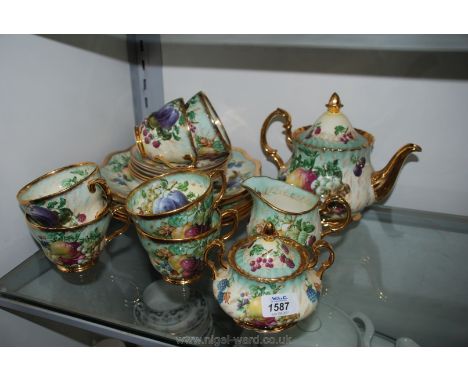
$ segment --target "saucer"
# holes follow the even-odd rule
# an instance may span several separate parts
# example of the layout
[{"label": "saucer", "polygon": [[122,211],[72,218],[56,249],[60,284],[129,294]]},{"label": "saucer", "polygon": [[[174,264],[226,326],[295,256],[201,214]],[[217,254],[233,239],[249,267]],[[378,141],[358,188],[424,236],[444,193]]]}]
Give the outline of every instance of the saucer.
[{"label": "saucer", "polygon": [[[130,161],[134,168],[138,170],[141,170],[153,176],[168,172],[174,170],[187,168],[186,164],[171,164],[169,168],[169,166],[162,162],[158,162],[143,158],[141,154],[135,145],[130,148],[130,154],[131,158]],[[228,160],[227,155],[223,155],[223,156],[212,159],[199,159],[195,165],[197,169],[203,170],[207,170],[216,168],[220,167]]]},{"label": "saucer", "polygon": [[[133,146],[127,149],[115,152],[108,155],[101,166],[101,175],[106,181],[113,195],[115,201],[119,203],[123,203],[130,192],[143,182],[132,174],[130,170],[129,165],[131,158],[131,151],[136,146]],[[226,178],[227,180],[227,189],[223,201],[229,202],[233,200],[231,208],[237,205],[242,205],[248,201],[249,194],[240,186],[241,182],[249,177],[261,175],[261,165],[260,161],[252,158],[242,148],[233,147],[230,159],[227,164]]]},{"label": "saucer", "polygon": [[[203,322],[208,320],[209,312],[206,300],[198,291],[191,291],[189,296],[184,296],[180,287],[174,286],[159,280],[150,284],[143,293],[142,299],[134,307],[134,318],[137,323],[143,326],[157,331],[175,334],[181,334],[192,330],[198,327]],[[202,326],[202,333],[208,329]]]}]

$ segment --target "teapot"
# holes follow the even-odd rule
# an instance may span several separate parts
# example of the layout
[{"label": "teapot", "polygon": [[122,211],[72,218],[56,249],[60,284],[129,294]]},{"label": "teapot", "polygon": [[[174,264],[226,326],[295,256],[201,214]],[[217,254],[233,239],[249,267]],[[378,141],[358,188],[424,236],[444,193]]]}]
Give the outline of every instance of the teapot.
[{"label": "teapot", "polygon": [[[212,273],[214,295],[221,308],[241,327],[263,333],[276,333],[293,326],[299,321],[307,317],[316,309],[321,291],[323,274],[334,262],[335,254],[330,244],[323,240],[318,240],[312,246],[312,257],[304,246],[291,239],[278,234],[273,224],[268,222],[261,234],[247,237],[234,244],[227,256],[227,265],[224,260],[224,243],[220,240],[215,240],[206,248],[204,258]],[[221,266],[218,270],[213,261],[208,258],[210,250],[217,247],[220,249],[218,259]],[[317,264],[321,248],[329,252],[327,260],[322,263],[318,270],[313,269]]]},{"label": "teapot", "polygon": [[[290,113],[279,107],[269,115],[264,122],[261,131],[261,143],[262,149],[268,159],[272,161],[278,169],[278,178],[315,194],[324,199],[329,195],[342,195],[350,205],[355,220],[359,219],[361,210],[377,201],[381,201],[388,196],[394,185],[401,168],[409,154],[422,151],[421,146],[414,144],[407,144],[398,150],[383,169],[375,172],[370,162],[370,155],[375,138],[368,132],[353,128],[349,120],[341,111],[343,106],[337,93],[333,93],[327,105],[327,110],[311,125],[296,129],[293,133]],[[277,120],[282,120],[286,139],[286,143],[293,154],[286,164],[277,151],[267,144],[267,132],[271,124]]]}]

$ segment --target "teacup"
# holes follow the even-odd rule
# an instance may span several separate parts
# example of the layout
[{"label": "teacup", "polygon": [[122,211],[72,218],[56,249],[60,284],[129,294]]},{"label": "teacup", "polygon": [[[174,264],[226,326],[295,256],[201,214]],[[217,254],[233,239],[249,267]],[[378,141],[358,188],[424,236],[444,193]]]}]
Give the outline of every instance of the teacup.
[{"label": "teacup", "polygon": [[37,224],[28,215],[26,218],[29,230],[33,237],[40,245],[46,257],[62,272],[81,272],[93,266],[97,261],[100,253],[109,242],[126,231],[131,223],[128,217],[124,226],[107,236],[106,233],[112,217],[119,211],[123,210],[123,206],[115,207],[111,208],[109,202],[107,206],[100,217],[83,224],[69,228],[55,227],[44,227]]},{"label": "teacup", "polygon": [[[233,236],[237,229],[237,211],[233,210],[227,210],[222,213],[215,209],[212,214],[212,222],[208,231],[182,239],[163,239],[152,236],[146,233],[136,226],[137,232],[141,243],[146,251],[153,266],[161,275],[164,280],[170,283],[180,285],[188,284],[197,280],[201,275],[203,270],[204,264],[203,258],[206,247],[216,240],[227,240]],[[232,229],[221,237],[222,220],[228,217],[233,221]]]},{"label": "teacup", "polygon": [[[71,227],[92,221],[103,214],[107,204],[112,200],[111,192],[104,179],[100,177],[99,166],[91,162],[82,162],[54,170],[43,175],[21,188],[17,194],[17,199],[23,212],[25,213],[42,226],[53,227]],[[96,193],[96,186],[100,187],[100,191]]]},{"label": "teacup", "polygon": [[222,123],[211,103],[206,95],[201,90],[189,100],[186,105],[188,121],[197,153],[199,158],[214,158],[227,155],[231,152],[231,143]]},{"label": "teacup", "polygon": [[135,126],[135,138],[137,147],[143,158],[147,158],[156,162],[162,163],[171,168],[176,164],[184,164],[188,166],[194,165],[197,160],[196,152],[189,128],[184,100],[180,98],[169,102],[157,111],[151,114],[139,125]]},{"label": "teacup", "polygon": [[[141,184],[128,195],[126,202],[126,209],[137,227],[148,234],[161,239],[183,239],[206,231],[210,226],[211,216],[223,197],[226,187],[226,180],[223,170],[214,170],[209,175],[193,170],[185,170],[162,175],[151,179]],[[213,181],[219,177],[222,183],[221,190],[216,194]]]}]

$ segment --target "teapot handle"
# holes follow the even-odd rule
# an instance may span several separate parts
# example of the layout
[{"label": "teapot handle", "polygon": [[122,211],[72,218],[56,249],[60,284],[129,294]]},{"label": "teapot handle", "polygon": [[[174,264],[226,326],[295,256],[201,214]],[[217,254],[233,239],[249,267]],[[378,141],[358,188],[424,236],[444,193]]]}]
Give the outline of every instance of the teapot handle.
[{"label": "teapot handle", "polygon": [[223,241],[219,239],[215,239],[205,248],[204,255],[204,262],[207,264],[211,271],[211,276],[214,281],[216,277],[216,267],[213,261],[208,258],[209,253],[213,248],[217,247],[221,250],[217,252],[217,256],[220,264],[224,269],[228,269],[224,263],[223,257],[225,248],[224,243]]},{"label": "teapot handle", "polygon": [[327,241],[323,240],[317,240],[312,246],[312,250],[314,255],[312,261],[310,261],[307,267],[309,269],[313,268],[317,263],[319,257],[321,253],[320,250],[322,247],[328,251],[329,255],[327,260],[323,262],[319,269],[316,272],[317,276],[321,279],[323,278],[323,275],[326,270],[331,267],[334,262],[335,258],[335,254],[333,249],[331,245]]},{"label": "teapot handle", "polygon": [[[321,218],[322,231],[321,236],[322,238],[332,233],[338,232],[342,230],[350,224],[352,220],[352,214],[351,209],[347,201],[342,197],[338,195],[331,195],[326,198],[322,206],[319,211]],[[338,205],[345,209],[344,216],[338,220],[332,221],[327,221],[326,218],[321,216],[328,211],[332,211],[333,205]]]},{"label": "teapot handle", "polygon": [[268,145],[267,140],[267,132],[271,124],[275,121],[279,119],[283,121],[283,127],[285,131],[286,138],[286,142],[287,146],[291,149],[292,145],[292,126],[291,117],[288,112],[280,108],[278,108],[267,116],[262,126],[260,140],[262,149],[268,159],[272,161],[279,170],[284,169],[284,162],[277,150]]}]

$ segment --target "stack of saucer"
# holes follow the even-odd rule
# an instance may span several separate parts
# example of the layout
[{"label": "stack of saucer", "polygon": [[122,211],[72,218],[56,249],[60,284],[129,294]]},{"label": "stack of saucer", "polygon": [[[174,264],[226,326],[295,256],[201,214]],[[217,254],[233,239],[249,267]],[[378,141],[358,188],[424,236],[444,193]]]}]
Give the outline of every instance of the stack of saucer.
[{"label": "stack of saucer", "polygon": [[[174,164],[169,167],[164,164],[155,162],[149,159],[143,158],[136,145],[130,149],[130,159],[128,167],[132,175],[136,178],[142,181],[145,181],[154,177],[174,171],[185,169],[191,167],[182,166]],[[226,169],[230,155],[228,154],[212,160],[201,160],[196,163],[194,167],[201,171],[207,173],[219,168],[223,168]]]}]

